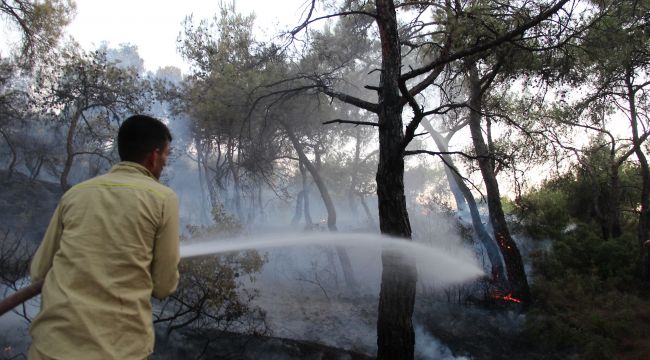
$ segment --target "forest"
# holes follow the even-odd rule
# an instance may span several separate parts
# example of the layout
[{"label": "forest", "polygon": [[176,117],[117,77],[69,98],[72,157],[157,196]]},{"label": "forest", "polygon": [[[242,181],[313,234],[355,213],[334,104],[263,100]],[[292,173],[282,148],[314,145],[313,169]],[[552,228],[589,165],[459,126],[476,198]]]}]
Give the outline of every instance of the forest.
[{"label": "forest", "polygon": [[[224,341],[232,344],[272,337],[295,341],[326,358],[429,359],[645,359],[650,351],[650,123],[650,0],[308,0],[294,26],[265,41],[254,31],[255,15],[238,13],[235,1],[220,3],[220,13],[187,17],[179,27],[177,50],[189,65],[189,73],[173,66],[147,70],[134,44],[103,45],[89,52],[63,33],[76,14],[73,0],[0,0],[0,21],[21,35],[12,50],[0,54],[0,291],[5,296],[29,283],[28,265],[60,196],[74,184],[106,172],[119,161],[114,137],[122,121],[132,114],[146,113],[166,121],[174,136],[172,156],[161,180],[177,192],[181,200],[182,244],[201,239],[229,239],[290,230],[306,236],[347,236],[350,243],[370,232],[412,242],[464,249],[485,273],[458,284],[431,285],[423,275],[421,258],[376,247],[377,267],[362,265],[363,252],[340,245],[317,248],[315,261],[302,252],[293,257],[258,249],[182,259],[179,290],[156,306],[157,349],[154,358],[218,358]],[[287,286],[300,294],[281,318],[278,305],[262,306],[264,280],[283,263],[306,264]],[[20,358],[18,340],[0,335],[1,359]],[[27,327],[34,311],[24,304],[13,311],[16,327]],[[292,329],[299,304],[310,331]],[[282,359],[310,358],[285,351]]]}]

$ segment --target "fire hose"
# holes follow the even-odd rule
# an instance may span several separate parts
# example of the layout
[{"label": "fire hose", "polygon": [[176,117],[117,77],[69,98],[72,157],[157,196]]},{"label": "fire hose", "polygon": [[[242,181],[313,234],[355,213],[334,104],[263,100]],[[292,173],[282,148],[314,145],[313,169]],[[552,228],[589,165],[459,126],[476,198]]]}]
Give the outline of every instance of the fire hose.
[{"label": "fire hose", "polygon": [[0,301],[0,317],[17,306],[23,303],[39,294],[40,294],[43,285],[43,281],[38,281],[33,283],[26,287],[22,288],[18,290],[14,293]]}]

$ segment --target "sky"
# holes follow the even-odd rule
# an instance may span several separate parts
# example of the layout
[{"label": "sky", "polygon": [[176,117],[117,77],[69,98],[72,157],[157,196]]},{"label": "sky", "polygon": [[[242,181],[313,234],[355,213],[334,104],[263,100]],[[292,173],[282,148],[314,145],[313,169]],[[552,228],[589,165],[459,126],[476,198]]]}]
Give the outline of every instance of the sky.
[{"label": "sky", "polygon": [[[145,69],[153,71],[168,65],[176,66],[187,73],[188,67],[176,51],[176,41],[182,28],[181,23],[187,15],[193,14],[195,21],[211,18],[219,12],[219,0],[75,0],[77,7],[77,15],[67,29],[68,33],[87,50],[95,49],[104,41],[108,42],[109,47],[116,47],[123,43],[137,45],[139,53],[144,61]],[[305,0],[283,0],[279,1],[257,0],[235,0],[235,9],[242,14],[256,13],[256,32],[260,39],[266,39],[280,31],[296,25],[307,5]],[[233,0],[225,0],[229,3]]]}]

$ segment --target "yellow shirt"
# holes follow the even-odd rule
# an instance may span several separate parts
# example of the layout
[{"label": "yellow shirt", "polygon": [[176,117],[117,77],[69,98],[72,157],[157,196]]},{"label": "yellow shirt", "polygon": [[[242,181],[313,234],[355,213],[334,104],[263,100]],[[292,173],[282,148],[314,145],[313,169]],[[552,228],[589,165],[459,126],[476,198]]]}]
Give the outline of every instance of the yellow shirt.
[{"label": "yellow shirt", "polygon": [[109,173],[78,184],[64,194],[52,218],[43,240],[34,256],[31,266],[31,276],[34,281],[44,279],[40,312],[34,320],[30,330],[35,348],[48,357],[66,359],[144,359],[153,352],[154,338],[152,319],[151,296],[161,299],[175,291],[178,282],[179,244],[179,213],[177,196],[172,190],[159,183],[145,167],[131,162],[121,162],[113,167]]}]

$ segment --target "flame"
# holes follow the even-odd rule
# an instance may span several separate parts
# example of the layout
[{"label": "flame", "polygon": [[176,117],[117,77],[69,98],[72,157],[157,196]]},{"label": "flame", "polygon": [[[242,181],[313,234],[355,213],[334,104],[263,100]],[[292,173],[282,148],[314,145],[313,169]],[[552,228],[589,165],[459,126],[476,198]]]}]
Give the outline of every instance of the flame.
[{"label": "flame", "polygon": [[494,294],[492,297],[495,299],[499,299],[501,300],[508,301],[516,303],[521,303],[522,301],[512,296],[512,293],[508,293],[507,295],[503,296],[498,294]]},{"label": "flame", "polygon": [[521,303],[522,301],[516,298],[512,297],[512,295],[511,293],[502,298],[503,300],[510,301],[517,303]]}]

